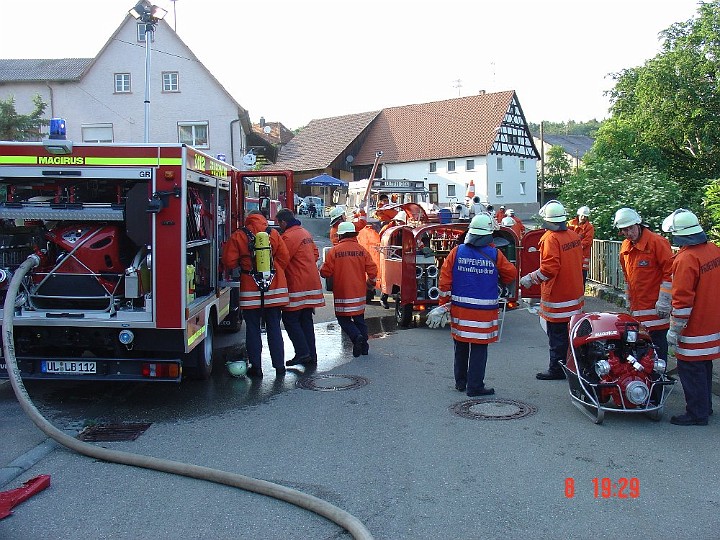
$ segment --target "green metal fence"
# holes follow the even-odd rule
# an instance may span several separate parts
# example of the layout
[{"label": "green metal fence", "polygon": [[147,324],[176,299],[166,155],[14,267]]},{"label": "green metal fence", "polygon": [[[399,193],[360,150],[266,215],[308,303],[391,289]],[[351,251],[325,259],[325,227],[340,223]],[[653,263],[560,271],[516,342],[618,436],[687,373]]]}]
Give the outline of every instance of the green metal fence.
[{"label": "green metal fence", "polygon": [[625,282],[624,277],[619,260],[619,253],[622,242],[620,241],[599,240],[595,239],[592,246],[588,279],[623,291],[625,288]]}]

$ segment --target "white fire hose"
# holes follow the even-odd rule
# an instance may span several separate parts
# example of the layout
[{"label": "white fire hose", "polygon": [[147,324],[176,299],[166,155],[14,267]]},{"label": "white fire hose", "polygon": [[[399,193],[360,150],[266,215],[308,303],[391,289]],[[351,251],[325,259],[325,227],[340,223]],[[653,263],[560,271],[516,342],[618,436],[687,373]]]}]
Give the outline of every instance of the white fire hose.
[{"label": "white fire hose", "polygon": [[351,533],[355,539],[372,540],[372,536],[362,522],[347,512],[321,499],[284,486],[238,474],[196,465],[103,448],[81,441],[62,432],[45,419],[32,402],[22,381],[15,354],[13,325],[15,305],[15,299],[23,279],[27,273],[41,262],[36,255],[31,255],[18,269],[11,280],[6,294],[2,327],[3,331],[3,348],[10,382],[21,407],[41,431],[62,445],[79,453],[100,460],[160,471],[183,476],[205,480],[238,488],[282,500],[311,511],[328,519]]}]

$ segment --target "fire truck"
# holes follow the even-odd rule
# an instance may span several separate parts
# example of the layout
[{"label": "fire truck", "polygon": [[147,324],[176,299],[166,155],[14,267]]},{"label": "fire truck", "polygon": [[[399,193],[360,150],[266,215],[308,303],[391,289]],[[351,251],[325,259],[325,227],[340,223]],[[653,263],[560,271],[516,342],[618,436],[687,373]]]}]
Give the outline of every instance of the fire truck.
[{"label": "fire truck", "polygon": [[[179,382],[184,375],[206,380],[214,367],[213,338],[216,329],[240,330],[240,321],[232,275],[221,267],[220,257],[223,244],[245,219],[246,188],[251,185],[257,191],[258,207],[269,214],[271,191],[284,191],[292,199],[292,172],[242,171],[185,144],[74,144],[70,141],[49,139],[38,143],[0,143],[0,300],[5,301],[5,293],[15,270],[33,253],[41,263],[25,276],[15,301],[14,330],[16,358],[23,378]],[[4,358],[0,362],[0,378],[8,378]]]}]

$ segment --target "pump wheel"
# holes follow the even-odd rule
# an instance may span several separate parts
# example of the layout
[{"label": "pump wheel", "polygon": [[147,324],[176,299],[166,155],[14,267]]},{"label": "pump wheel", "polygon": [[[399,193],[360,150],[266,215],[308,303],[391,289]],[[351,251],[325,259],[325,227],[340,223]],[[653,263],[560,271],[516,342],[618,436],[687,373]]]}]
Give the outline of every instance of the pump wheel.
[{"label": "pump wheel", "polygon": [[402,305],[399,300],[396,300],[395,305],[395,316],[397,324],[401,327],[405,328],[409,326],[412,320],[413,308],[412,304],[408,304]]},{"label": "pump wheel", "polygon": [[214,338],[214,326],[212,321],[208,321],[206,335],[205,339],[192,351],[186,355],[183,364],[188,366],[188,375],[193,378],[203,380],[208,380],[212,372],[214,360],[213,356]]}]

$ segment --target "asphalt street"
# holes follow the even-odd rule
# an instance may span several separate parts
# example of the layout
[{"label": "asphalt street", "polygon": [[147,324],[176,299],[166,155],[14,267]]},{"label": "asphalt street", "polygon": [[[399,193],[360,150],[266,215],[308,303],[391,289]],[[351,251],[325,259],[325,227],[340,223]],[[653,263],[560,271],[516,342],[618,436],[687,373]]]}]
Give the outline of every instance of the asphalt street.
[{"label": "asphalt street", "polygon": [[[422,327],[381,332],[371,340],[369,357],[352,358],[348,343],[342,344],[343,363],[315,375],[334,375],[318,392],[293,385],[249,406],[239,397],[237,408],[186,418],[158,419],[134,442],[101,443],[108,447],[212,467],[282,484],[327,500],[359,518],[377,538],[397,539],[564,538],[623,537],[633,533],[643,537],[716,538],[720,520],[720,480],[716,461],[719,424],[714,417],[707,427],[673,427],[667,419],[684,408],[680,385],[669,398],[667,416],[657,423],[641,415],[608,414],[602,426],[593,424],[570,403],[566,381],[537,381],[533,374],[547,366],[547,344],[536,315],[520,309],[508,313],[501,342],[491,346],[487,381],[498,393],[487,407],[513,410],[519,403],[533,414],[505,420],[487,420],[458,416],[466,397],[453,388],[451,339],[448,328],[433,330]],[[20,412],[8,383],[0,386],[0,422],[3,434],[2,464],[7,465],[22,456],[33,465],[2,487],[8,490],[39,474],[51,474],[51,487],[18,506],[11,517],[0,521],[0,538],[11,540],[42,538],[214,538],[348,538],[337,526],[313,514],[277,500],[202,481],[93,460],[62,448],[36,448],[46,439]],[[85,419],[67,417],[59,427],[72,433]],[[587,310],[600,311],[611,309],[604,302],[589,298]],[[615,486],[607,498],[601,495],[604,477]],[[640,495],[631,498],[628,487],[632,481]],[[373,305],[368,315],[388,313]],[[358,383],[347,389],[333,389],[348,382]],[[302,374],[288,374],[295,382],[303,380]],[[45,454],[36,461],[27,451]],[[333,323],[318,322],[319,329]]]}]

